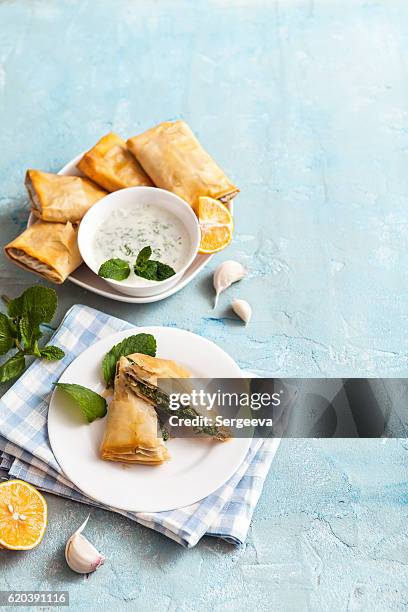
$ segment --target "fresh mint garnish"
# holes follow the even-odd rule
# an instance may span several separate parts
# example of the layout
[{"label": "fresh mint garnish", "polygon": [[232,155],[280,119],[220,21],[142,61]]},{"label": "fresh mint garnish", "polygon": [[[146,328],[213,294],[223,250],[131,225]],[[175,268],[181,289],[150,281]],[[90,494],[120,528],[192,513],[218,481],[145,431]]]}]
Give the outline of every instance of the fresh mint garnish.
[{"label": "fresh mint garnish", "polygon": [[98,273],[102,278],[106,278],[115,280],[120,281],[127,279],[130,273],[130,268],[128,262],[119,258],[116,258],[105,261],[100,267]]},{"label": "fresh mint garnish", "polygon": [[57,383],[56,386],[67,394],[82,411],[83,414],[89,423],[93,422],[95,419],[104,417],[107,412],[107,403],[105,399],[97,393],[83,386],[77,384],[61,383]]},{"label": "fresh mint garnish", "polygon": [[49,323],[55,315],[58,300],[55,290],[40,285],[36,285],[26,290],[20,297],[13,299],[8,302],[8,315],[12,318],[19,317],[25,315],[29,318],[32,325],[44,322]]},{"label": "fresh mint garnish", "polygon": [[25,360],[24,353],[20,351],[16,353],[9,359],[0,366],[0,383],[8,382],[7,381],[20,375],[24,371],[25,367]]},{"label": "fresh mint garnish", "polygon": [[[134,266],[134,274],[147,280],[162,281],[173,276],[176,272],[172,267],[164,263],[150,259],[152,254],[152,250],[150,246],[143,247],[137,256]],[[130,268],[128,262],[119,258],[116,258],[105,261],[99,268],[98,275],[105,278],[121,281],[127,279],[130,273]],[[123,248],[127,255],[134,253],[126,243]]]},{"label": "fresh mint garnish", "polygon": [[48,359],[59,360],[64,356],[64,352],[57,347],[50,347],[40,348],[39,342],[43,334],[40,327],[41,323],[49,323],[54,316],[57,306],[57,296],[55,290],[40,285],[36,285],[28,289],[20,296],[14,299],[3,296],[3,300],[7,306],[8,315],[0,312],[0,354],[6,354],[13,348],[17,349],[16,353],[0,366],[0,383],[8,381],[22,373],[25,368],[25,355],[31,355]]},{"label": "fresh mint garnish", "polygon": [[111,348],[109,352],[104,356],[102,363],[102,371],[107,387],[111,386],[113,383],[116,371],[116,364],[120,357],[136,353],[141,353],[155,357],[156,353],[156,341],[153,335],[149,334],[142,333],[130,336]]},{"label": "fresh mint garnish", "polygon": [[140,251],[137,257],[134,267],[134,271],[136,275],[149,280],[162,281],[173,276],[176,272],[171,266],[155,260],[151,260],[152,250],[150,246],[146,246]]}]

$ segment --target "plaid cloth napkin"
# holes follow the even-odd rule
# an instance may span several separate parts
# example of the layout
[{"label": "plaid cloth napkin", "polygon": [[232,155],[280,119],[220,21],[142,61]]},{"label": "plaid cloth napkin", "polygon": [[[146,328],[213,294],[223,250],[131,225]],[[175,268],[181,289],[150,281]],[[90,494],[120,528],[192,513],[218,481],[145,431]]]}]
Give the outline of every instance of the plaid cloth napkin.
[{"label": "plaid cloth napkin", "polygon": [[45,491],[84,503],[115,511],[164,534],[186,547],[192,547],[205,535],[220,537],[234,544],[242,544],[246,537],[252,516],[273,458],[279,445],[279,440],[254,440],[243,462],[231,479],[217,491],[206,498],[190,506],[171,511],[155,513],[132,513],[106,507],[86,497],[65,477],[52,452],[47,436],[47,417],[49,400],[54,384],[72,360],[89,346],[104,337],[118,331],[132,328],[129,323],[83,305],[75,305],[68,312],[52,339],[52,344],[60,346],[66,354],[63,360],[54,362],[38,360],[33,363],[0,401],[0,468],[6,469],[10,477],[22,479]]}]

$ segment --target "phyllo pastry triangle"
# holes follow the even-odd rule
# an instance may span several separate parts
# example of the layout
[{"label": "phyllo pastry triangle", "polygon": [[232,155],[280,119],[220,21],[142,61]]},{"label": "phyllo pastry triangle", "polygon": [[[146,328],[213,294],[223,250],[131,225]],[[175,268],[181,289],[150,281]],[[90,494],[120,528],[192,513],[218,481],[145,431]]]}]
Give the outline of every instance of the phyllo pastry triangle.
[{"label": "phyllo pastry triangle", "polygon": [[162,123],[141,134],[129,139],[127,143],[129,149],[140,163],[154,182],[156,186],[173,192],[185,200],[196,210],[199,196],[207,196],[227,202],[240,191],[229,179],[208,153],[203,148],[187,124],[183,121],[179,121]]},{"label": "phyllo pastry triangle", "polygon": [[46,279],[56,283],[61,283],[80,265],[82,261],[77,244],[77,235],[78,229],[69,222],[65,224],[59,223],[50,223],[38,221],[25,230],[21,235],[5,246],[5,254],[17,265]]},{"label": "phyllo pastry triangle", "polygon": [[153,184],[149,177],[128,149],[125,141],[117,135],[113,133],[109,133],[98,141],[96,145],[83,156],[77,166],[82,173],[103,187],[110,192],[129,187],[138,186],[152,186]]},{"label": "phyllo pastry triangle", "polygon": [[74,223],[80,221],[88,210],[99,200],[105,196],[107,192],[87,178],[60,175],[29,169],[26,174],[25,183],[30,199],[34,215],[44,221],[63,223],[70,222]]}]

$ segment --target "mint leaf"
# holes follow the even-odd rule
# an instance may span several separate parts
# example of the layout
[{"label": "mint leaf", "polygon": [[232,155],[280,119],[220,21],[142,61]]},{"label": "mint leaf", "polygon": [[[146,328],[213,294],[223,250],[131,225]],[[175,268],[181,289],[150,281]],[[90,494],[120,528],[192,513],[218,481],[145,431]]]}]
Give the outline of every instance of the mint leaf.
[{"label": "mint leaf", "polygon": [[0,354],[5,354],[14,346],[15,342],[16,334],[11,322],[7,316],[3,313],[0,313]]},{"label": "mint leaf", "polygon": [[101,265],[97,274],[103,278],[107,278],[119,281],[125,280],[130,274],[130,269],[129,264],[125,261],[119,258],[117,258],[108,260]]},{"label": "mint leaf", "polygon": [[40,355],[43,358],[47,360],[58,360],[62,359],[65,355],[65,352],[60,348],[56,346],[48,346],[43,348],[39,349]]},{"label": "mint leaf", "polygon": [[150,334],[140,333],[126,338],[121,342],[111,348],[109,352],[104,356],[102,363],[102,368],[103,374],[107,387],[111,386],[113,383],[116,371],[116,364],[120,357],[129,355],[135,353],[141,353],[149,355],[153,357],[156,355],[156,349],[157,345],[154,336]]},{"label": "mint leaf", "polygon": [[43,322],[50,322],[55,314],[57,306],[57,295],[54,289],[44,287],[40,285],[36,285],[26,290],[21,296],[10,301],[8,305],[8,313],[10,317],[14,318],[26,315],[30,320],[33,325]]},{"label": "mint leaf", "polygon": [[150,258],[152,253],[152,250],[150,246],[145,246],[147,247],[142,248],[139,253],[136,260],[135,267],[140,268],[138,269],[143,269],[146,264]]},{"label": "mint leaf", "polygon": [[166,264],[159,262],[157,262],[157,279],[160,280],[164,280],[168,278],[169,278],[175,274],[175,270],[170,266]]},{"label": "mint leaf", "polygon": [[12,299],[9,301],[7,305],[8,315],[13,318],[18,317],[16,316],[21,316],[23,312],[23,301],[22,296],[17,297],[19,298]]},{"label": "mint leaf", "polygon": [[172,276],[176,273],[172,267],[158,261],[150,260],[152,250],[150,246],[146,246],[140,251],[134,265],[134,271],[136,275],[149,280],[158,281],[164,280]]},{"label": "mint leaf", "polygon": [[93,422],[95,419],[104,417],[107,412],[107,403],[105,399],[95,392],[87,388],[77,384],[61,383],[57,383],[56,386],[67,394],[82,411],[83,414],[89,423]]},{"label": "mint leaf", "polygon": [[31,352],[33,351],[35,343],[42,335],[39,326],[37,322],[32,320],[28,314],[23,314],[18,321],[18,328],[21,340],[23,344],[26,351]]},{"label": "mint leaf", "polygon": [[142,268],[138,268],[137,269],[135,265],[134,271],[136,275],[149,280],[157,280],[157,266],[158,262],[152,260],[148,260]]},{"label": "mint leaf", "polygon": [[0,383],[3,383],[18,376],[24,371],[25,367],[25,358],[23,353],[19,351],[8,360],[0,366]]}]

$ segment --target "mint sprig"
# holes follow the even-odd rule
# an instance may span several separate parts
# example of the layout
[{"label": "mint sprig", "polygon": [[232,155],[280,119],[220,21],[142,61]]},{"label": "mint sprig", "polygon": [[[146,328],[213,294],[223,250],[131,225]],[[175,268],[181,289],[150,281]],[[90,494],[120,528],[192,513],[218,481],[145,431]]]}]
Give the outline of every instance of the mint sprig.
[{"label": "mint sprig", "polygon": [[78,406],[89,423],[93,422],[95,419],[104,417],[107,412],[107,403],[105,399],[97,393],[81,385],[66,383],[57,383],[56,387],[60,389],[71,398],[72,401]]},{"label": "mint sprig", "polygon": [[64,358],[64,351],[58,347],[40,347],[39,342],[43,334],[40,327],[42,323],[48,323],[53,319],[57,306],[57,296],[54,290],[40,285],[36,285],[28,289],[20,296],[14,299],[3,296],[3,300],[7,305],[7,314],[0,313],[0,355],[8,353],[11,349],[16,348],[17,352],[0,366],[0,383],[13,379],[22,373],[26,367],[25,356],[30,355],[56,360]]},{"label": "mint sprig", "polygon": [[150,280],[158,281],[162,281],[176,274],[175,270],[171,266],[155,260],[151,260],[152,250],[150,246],[142,248],[138,255],[134,267],[134,271],[136,275]]},{"label": "mint sprig", "polygon": [[[152,250],[150,246],[146,246],[140,250],[133,267],[135,275],[142,277],[148,280],[158,281],[162,281],[176,274],[175,270],[171,266],[155,260],[150,259],[152,254]],[[104,278],[120,281],[126,280],[130,273],[130,267],[128,262],[120,258],[114,258],[106,261],[99,267],[98,275]],[[128,245],[124,245],[126,253],[130,253]]]}]

